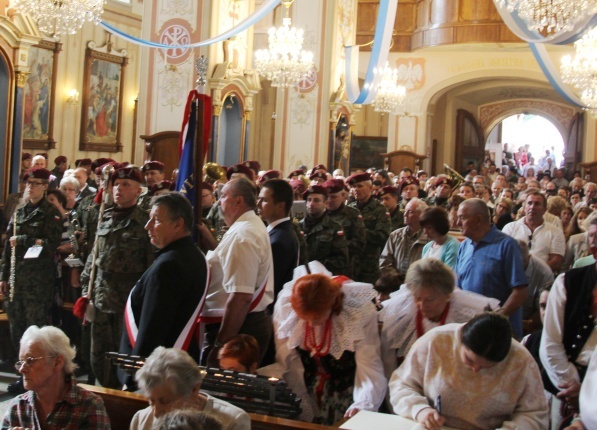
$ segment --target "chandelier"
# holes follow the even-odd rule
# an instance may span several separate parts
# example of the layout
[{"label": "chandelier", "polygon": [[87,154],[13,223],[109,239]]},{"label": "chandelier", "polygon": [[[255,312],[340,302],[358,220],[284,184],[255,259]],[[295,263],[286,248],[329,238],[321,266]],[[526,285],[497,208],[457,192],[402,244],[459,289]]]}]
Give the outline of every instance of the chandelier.
[{"label": "chandelier", "polygon": [[97,25],[101,20],[105,0],[15,0],[14,5],[15,9],[22,13],[29,14],[37,23],[40,30],[45,33],[55,36],[63,34],[75,34],[82,26],[86,22],[93,22]]},{"label": "chandelier", "polygon": [[597,13],[597,0],[496,0],[500,8],[506,7],[509,12],[517,11],[518,15],[526,22],[527,26],[530,30],[541,31],[545,29],[549,32],[572,31],[577,23],[587,17]]},{"label": "chandelier", "polygon": [[271,81],[272,87],[281,87],[286,88],[295,84],[308,77],[314,68],[313,55],[311,51],[302,50],[303,42],[303,30],[291,27],[291,20],[289,16],[289,8],[294,0],[282,2],[286,8],[286,15],[283,19],[282,27],[277,28],[271,27],[268,33],[268,43],[269,49],[262,49],[255,52],[255,67],[258,74]]},{"label": "chandelier", "polygon": [[381,73],[381,77],[377,89],[376,95],[374,100],[372,103],[375,111],[383,113],[396,113],[398,107],[403,104],[406,98],[406,89],[403,85],[398,85],[398,70],[390,68],[387,61],[385,66],[382,70],[374,69],[375,74]]},{"label": "chandelier", "polygon": [[597,27],[595,27],[580,39],[574,43],[576,53],[573,59],[569,55],[563,57],[560,69],[563,81],[577,89],[580,93],[580,97],[583,103],[594,113],[597,108]]}]

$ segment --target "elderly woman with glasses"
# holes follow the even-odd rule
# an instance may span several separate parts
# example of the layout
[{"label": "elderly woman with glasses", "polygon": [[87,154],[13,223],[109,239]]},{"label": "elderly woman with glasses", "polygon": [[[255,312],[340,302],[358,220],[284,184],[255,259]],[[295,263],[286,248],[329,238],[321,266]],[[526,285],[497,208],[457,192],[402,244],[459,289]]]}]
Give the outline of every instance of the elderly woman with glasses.
[{"label": "elderly woman with glasses", "polygon": [[67,202],[64,209],[72,210],[76,210],[79,202],[76,199],[79,191],[80,185],[78,180],[72,176],[66,176],[61,180],[60,185],[60,190],[65,194]]},{"label": "elderly woman with glasses", "polygon": [[157,427],[156,421],[169,412],[176,410],[192,410],[205,413],[214,417],[220,421],[224,430],[249,430],[251,426],[249,415],[243,410],[224,401],[200,392],[200,388],[203,376],[197,364],[188,353],[179,349],[158,347],[152,353],[145,362],[144,366],[136,373],[135,378],[141,391],[148,397],[150,406],[136,413],[130,425],[130,430],[148,430]]},{"label": "elderly woman with glasses", "polygon": [[94,429],[110,429],[110,423],[102,399],[98,396],[79,387],[74,376],[76,365],[73,361],[75,357],[75,351],[70,345],[69,339],[60,329],[50,326],[42,327],[30,326],[23,335],[19,354],[20,359],[14,367],[24,376],[24,385],[27,392],[14,398],[5,414],[0,428],[5,429],[19,428],[28,429],[63,430]]},{"label": "elderly woman with glasses", "polygon": [[417,339],[433,328],[450,323],[462,323],[467,322],[486,308],[495,309],[499,308],[499,301],[474,293],[455,288],[455,276],[453,271],[445,264],[435,258],[423,258],[410,266],[406,275],[405,284],[400,290],[390,296],[389,300],[383,302],[383,308],[380,314],[380,319],[383,323],[381,334],[381,349],[385,373],[388,378],[403,360]]}]

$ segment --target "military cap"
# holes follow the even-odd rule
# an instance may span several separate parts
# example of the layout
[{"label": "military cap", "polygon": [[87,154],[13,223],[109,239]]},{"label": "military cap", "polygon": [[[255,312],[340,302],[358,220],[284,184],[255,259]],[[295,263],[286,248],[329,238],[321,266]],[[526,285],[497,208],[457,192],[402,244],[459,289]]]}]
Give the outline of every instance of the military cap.
[{"label": "military cap", "polygon": [[399,186],[399,192],[402,193],[403,188],[409,185],[415,184],[418,188],[419,184],[419,180],[415,177],[411,175],[402,179]]},{"label": "military cap", "polygon": [[232,166],[227,169],[227,173],[226,175],[228,180],[230,180],[232,174],[237,173],[245,174],[250,180],[253,180],[254,176],[253,172],[254,171],[245,164],[237,164]]},{"label": "military cap", "polygon": [[320,164],[316,165],[313,169],[315,172],[315,170],[319,170],[321,169],[326,171],[327,173],[327,169],[324,164]]},{"label": "military cap", "polygon": [[321,194],[325,196],[329,195],[328,194],[327,188],[321,185],[312,185],[306,190],[302,193],[302,197],[305,199],[311,194]]},{"label": "military cap", "polygon": [[351,186],[356,184],[357,183],[366,181],[370,181],[371,179],[370,175],[367,173],[355,173],[347,178],[346,183]]},{"label": "military cap", "polygon": [[443,184],[446,184],[450,186],[451,188],[453,185],[452,180],[449,178],[445,176],[441,176],[437,178],[434,185],[437,187]]},{"label": "military cap", "polygon": [[293,179],[289,181],[289,183],[294,191],[300,193],[302,196],[302,194],[306,189],[306,187],[303,181],[297,179]]},{"label": "military cap", "polygon": [[163,172],[165,168],[165,164],[159,161],[155,160],[147,162],[143,165],[142,169],[141,169],[143,173],[145,173],[150,170],[157,170]]},{"label": "military cap", "polygon": [[204,181],[203,183],[202,181],[202,189],[207,190],[211,192],[213,192],[213,186],[209,183]]},{"label": "military cap", "polygon": [[143,183],[143,178],[140,171],[137,167],[133,166],[126,167],[119,167],[112,173],[111,180],[114,183],[118,179],[128,179],[133,180],[140,183]]},{"label": "military cap", "polygon": [[260,163],[258,161],[254,160],[249,160],[251,161],[245,161],[243,164],[254,172],[254,176],[256,176],[261,169]]},{"label": "military cap", "polygon": [[97,168],[102,166],[106,164],[111,162],[115,162],[116,161],[110,158],[102,158],[104,157],[96,159],[93,162],[92,160],[91,167],[94,172],[95,172]]},{"label": "military cap", "polygon": [[290,179],[295,176],[299,176],[304,175],[304,172],[300,169],[298,169],[293,171],[286,177],[289,179]]},{"label": "military cap", "polygon": [[31,178],[32,179],[39,179],[47,181],[49,180],[51,173],[51,172],[46,169],[42,168],[32,168],[26,172],[23,178],[24,182]]},{"label": "military cap", "polygon": [[380,197],[386,194],[390,194],[393,195],[398,196],[398,190],[396,187],[387,185],[381,188],[378,194],[379,198]]},{"label": "military cap", "polygon": [[260,177],[259,182],[261,184],[271,179],[279,179],[280,177],[280,173],[276,170],[268,170]]},{"label": "military cap", "polygon": [[28,159],[32,159],[32,155],[33,154],[24,152],[23,154],[22,152],[21,160],[24,161]]},{"label": "military cap", "polygon": [[149,194],[153,196],[157,191],[163,190],[167,190],[171,191],[173,190],[175,186],[175,182],[168,180],[163,180],[150,187]]},{"label": "military cap", "polygon": [[328,193],[337,193],[341,191],[346,189],[346,186],[343,180],[337,179],[329,179],[322,185],[327,188]]},{"label": "military cap", "polygon": [[105,166],[110,165],[114,166],[118,163],[113,162],[107,162],[95,168],[94,171],[95,175],[98,176],[102,175],[102,171]]},{"label": "military cap", "polygon": [[75,166],[77,167],[80,167],[90,165],[92,165],[92,160],[89,158],[85,158],[81,159],[77,159],[75,162]]},{"label": "military cap", "polygon": [[310,175],[309,178],[310,180],[319,179],[323,180],[323,181],[327,180],[327,175],[324,173],[315,171],[315,172]]},{"label": "military cap", "polygon": [[59,164],[67,163],[67,157],[62,155],[61,155],[57,157],[56,157],[54,161],[56,165],[61,165]]}]

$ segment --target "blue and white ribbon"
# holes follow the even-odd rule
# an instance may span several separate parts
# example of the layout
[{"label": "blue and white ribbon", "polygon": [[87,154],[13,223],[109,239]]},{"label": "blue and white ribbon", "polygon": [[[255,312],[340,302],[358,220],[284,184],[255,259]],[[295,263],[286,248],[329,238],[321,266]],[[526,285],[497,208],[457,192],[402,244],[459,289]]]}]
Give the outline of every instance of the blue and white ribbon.
[{"label": "blue and white ribbon", "polygon": [[358,68],[359,46],[349,46],[345,47],[345,64],[346,86],[348,100],[352,103],[359,104],[369,104],[374,100],[377,90],[377,84],[381,77],[380,73],[374,74],[375,69],[381,70],[385,64],[387,60],[393,33],[394,24],[396,16],[398,4],[398,0],[381,0],[379,8],[373,45],[365,80],[363,88],[359,90],[358,75]]},{"label": "blue and white ribbon", "polygon": [[104,21],[100,23],[102,27],[111,33],[128,41],[135,44],[152,48],[171,49],[185,49],[202,47],[226,40],[238,34],[252,26],[263,18],[280,4],[281,0],[266,0],[258,10],[237,25],[225,32],[215,37],[202,41],[190,44],[178,45],[170,45],[162,44],[138,38],[128,34],[123,31],[118,29]]}]

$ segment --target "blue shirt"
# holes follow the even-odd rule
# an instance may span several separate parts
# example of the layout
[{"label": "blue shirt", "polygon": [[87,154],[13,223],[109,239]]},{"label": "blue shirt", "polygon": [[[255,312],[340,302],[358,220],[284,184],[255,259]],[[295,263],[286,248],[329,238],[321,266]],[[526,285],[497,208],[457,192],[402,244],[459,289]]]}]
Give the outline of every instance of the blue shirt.
[{"label": "blue shirt", "polygon": [[[474,292],[500,300],[502,306],[511,294],[511,289],[518,286],[523,286],[528,284],[520,249],[516,240],[500,231],[493,225],[490,230],[478,243],[474,244],[472,240],[467,238],[460,246],[455,269],[457,276],[457,284],[461,289]],[[509,317],[514,333],[519,339],[522,335],[522,306]]]}]

